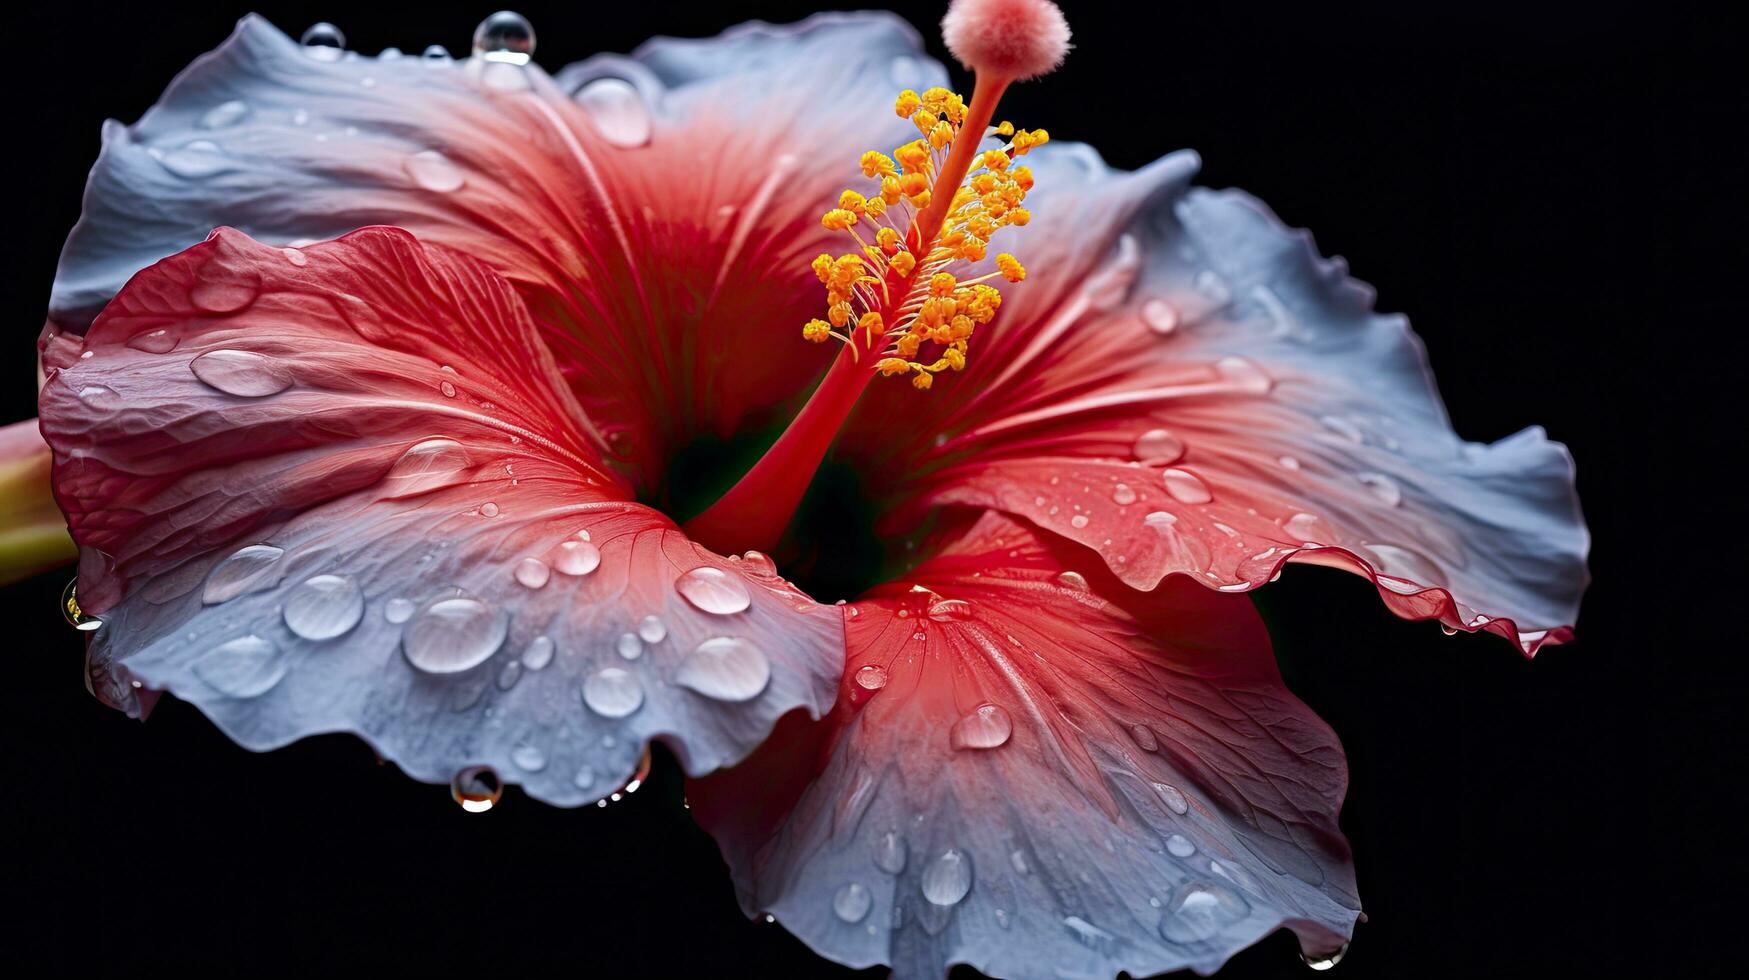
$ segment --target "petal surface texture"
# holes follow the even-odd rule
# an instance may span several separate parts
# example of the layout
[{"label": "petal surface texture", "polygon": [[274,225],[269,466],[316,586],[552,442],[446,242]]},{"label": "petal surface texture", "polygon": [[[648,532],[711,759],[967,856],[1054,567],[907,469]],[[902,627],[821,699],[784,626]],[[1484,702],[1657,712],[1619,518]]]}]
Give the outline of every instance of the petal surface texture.
[{"label": "petal surface texture", "polygon": [[817,950],[852,967],[891,963],[900,978],[938,977],[957,962],[1003,977],[1148,975],[1184,967],[1210,973],[1235,952],[1285,923],[1309,949],[1331,951],[1347,939],[1359,913],[1348,849],[1335,824],[1346,782],[1345,758],[1334,734],[1282,686],[1263,626],[1249,602],[1173,578],[1148,595],[1127,588],[1093,562],[1084,578],[1064,567],[1086,551],[1005,517],[986,513],[971,531],[905,578],[850,606],[847,628],[851,650],[840,700],[823,732],[822,771],[787,814],[759,812],[746,789],[766,783],[767,754],[796,754],[801,738],[763,748],[745,767],[710,776],[693,795],[695,811],[723,844],[748,913],[770,912]]},{"label": "petal surface texture", "polygon": [[551,77],[534,65],[358,57],[319,59],[259,17],[245,17],[230,40],[186,69],[138,124],[108,124],[80,223],[65,248],[49,311],[56,328],[78,332],[133,272],[227,224],[274,245],[328,239],[365,225],[391,224],[479,257],[515,283],[617,466],[650,492],[672,450],[700,434],[728,436],[746,424],[782,423],[782,405],[805,393],[831,352],[799,342],[771,357],[771,340],[814,315],[818,290],[807,261],[829,242],[817,219],[821,203],[835,197],[866,148],[889,148],[915,131],[890,110],[897,89],[945,83],[945,72],[921,53],[917,32],[891,14],[823,14],[789,27],[749,23],[710,40],[653,39],[631,56],[600,55]]},{"label": "petal surface texture", "polygon": [[372,228],[303,249],[266,246],[230,229],[139,274],[85,334],[48,337],[42,427],[55,454],[54,487],[82,553],[79,599],[104,622],[89,650],[96,688],[111,702],[135,711],[131,687],[167,690],[196,704],[241,745],[264,750],[319,732],[353,731],[420,780],[444,782],[464,766],[488,765],[545,801],[574,806],[615,792],[634,771],[646,740],[663,739],[693,774],[732,764],[751,752],[785,711],[825,712],[842,666],[842,616],[799,595],[757,560],[728,561],[693,544],[604,470],[555,367],[515,291],[483,263],[392,228]]},{"label": "petal surface texture", "polygon": [[[1096,550],[1123,582],[1144,591],[1177,573],[1216,589],[1242,591],[1270,581],[1285,561],[1329,564],[1366,574],[1398,615],[1500,633],[1531,654],[1540,644],[1568,639],[1585,583],[1588,536],[1575,496],[1570,455],[1534,427],[1490,445],[1462,441],[1451,429],[1420,344],[1403,317],[1374,313],[1372,289],[1348,277],[1345,262],[1320,258],[1307,233],[1287,230],[1264,205],[1243,193],[1192,188],[1196,157],[1183,151],[1134,173],[1111,171],[1088,146],[1052,144],[1027,157],[1037,175],[1033,223],[1013,240],[1033,274],[1011,287],[987,340],[981,331],[966,369],[921,397],[899,385],[873,385],[839,449],[878,479],[891,499],[925,507],[950,503],[999,508]],[[896,436],[893,419],[934,439]]]}]

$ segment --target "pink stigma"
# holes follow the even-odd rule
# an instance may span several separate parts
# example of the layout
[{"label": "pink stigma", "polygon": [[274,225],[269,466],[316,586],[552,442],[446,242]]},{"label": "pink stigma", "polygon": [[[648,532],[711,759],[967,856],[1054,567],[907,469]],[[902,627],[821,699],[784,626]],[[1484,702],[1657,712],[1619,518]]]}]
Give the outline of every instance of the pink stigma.
[{"label": "pink stigma", "polygon": [[1062,63],[1070,47],[1071,31],[1060,9],[1049,0],[953,0],[942,22],[943,38],[949,50],[966,68],[1016,80],[1031,79],[1052,71]]}]

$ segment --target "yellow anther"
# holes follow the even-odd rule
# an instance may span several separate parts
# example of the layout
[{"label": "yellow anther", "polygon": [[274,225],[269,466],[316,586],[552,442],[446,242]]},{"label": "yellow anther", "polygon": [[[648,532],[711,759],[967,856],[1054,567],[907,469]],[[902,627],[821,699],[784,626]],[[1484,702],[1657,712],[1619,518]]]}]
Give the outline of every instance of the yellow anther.
[{"label": "yellow anther", "polygon": [[884,376],[893,376],[908,373],[910,369],[910,365],[906,359],[898,357],[882,358],[876,365],[876,369]]},{"label": "yellow anther", "polygon": [[982,261],[986,253],[986,242],[978,238],[969,238],[959,251],[959,257],[970,262]]},{"label": "yellow anther", "polygon": [[848,302],[840,302],[828,307],[828,319],[833,327],[842,328],[848,323],[853,312]]},{"label": "yellow anther", "polygon": [[938,115],[926,108],[920,110],[911,117],[911,121],[917,127],[918,131],[926,136],[932,131],[937,124],[939,119]]},{"label": "yellow anther", "polygon": [[917,210],[921,211],[929,206],[931,199],[931,192],[927,190],[911,196],[909,199],[911,203]]},{"label": "yellow anther", "polygon": [[953,293],[957,285],[957,280],[955,276],[949,273],[943,272],[932,276],[930,283],[930,294],[935,297],[946,297]]},{"label": "yellow anther", "polygon": [[878,196],[866,199],[865,204],[866,215],[872,217],[878,218],[884,214],[887,206],[884,198]]},{"label": "yellow anther", "polygon": [[1000,150],[990,150],[983,153],[980,161],[984,167],[992,171],[1002,171],[1007,169],[1011,161],[1008,155]]},{"label": "yellow anther", "polygon": [[830,255],[822,252],[811,264],[812,269],[821,283],[827,283],[833,267],[833,261]]},{"label": "yellow anther", "polygon": [[913,115],[922,104],[922,100],[915,91],[907,89],[900,93],[895,103],[895,113],[902,118],[908,118]]},{"label": "yellow anther", "polygon": [[1041,129],[1030,132],[1023,130],[1017,132],[1014,136],[1012,141],[1015,155],[1023,155],[1032,149],[1045,144],[1049,141],[1049,133],[1045,130]]},{"label": "yellow anther", "polygon": [[1005,137],[1009,137],[1013,135],[1015,131],[1014,125],[1010,121],[1004,120],[995,127],[996,134]]},{"label": "yellow anther", "polygon": [[805,324],[803,330],[803,337],[810,342],[819,343],[824,342],[830,335],[830,327],[826,322],[819,319],[812,319]]},{"label": "yellow anther", "polygon": [[870,150],[865,152],[861,158],[861,168],[865,177],[890,176],[896,173],[895,164],[891,158],[877,151]]},{"label": "yellow anther", "polygon": [[994,173],[985,172],[978,174],[971,179],[970,184],[973,191],[981,196],[994,192],[997,188],[997,177]]},{"label": "yellow anther", "polygon": [[932,166],[929,147],[922,139],[895,148],[894,156],[900,166],[907,175],[920,175]]},{"label": "yellow anther", "polygon": [[1025,226],[1030,222],[1031,216],[1029,211],[1024,208],[1015,208],[1007,214],[1007,221],[1010,225],[1019,226]]},{"label": "yellow anther", "polygon": [[846,189],[841,194],[839,201],[839,209],[847,211],[859,216],[865,213],[867,200],[865,196],[853,190]]},{"label": "yellow anther", "polygon": [[903,196],[901,180],[896,176],[889,175],[882,179],[881,190],[881,199],[889,206],[897,203]]},{"label": "yellow anther", "polygon": [[885,331],[883,317],[879,312],[870,311],[863,314],[858,323],[858,328],[866,332],[870,337],[882,335]]},{"label": "yellow anther", "polygon": [[909,276],[914,268],[916,260],[914,255],[909,252],[899,252],[891,257],[888,264],[901,276]]},{"label": "yellow anther", "polygon": [[954,129],[947,121],[941,121],[936,123],[928,133],[928,139],[931,145],[937,149],[945,148],[954,139]]},{"label": "yellow anther", "polygon": [[1010,253],[999,253],[996,258],[996,264],[1003,277],[1010,282],[1019,282],[1025,279],[1026,271],[1023,265]]},{"label": "yellow anther", "polygon": [[821,221],[822,225],[829,230],[839,231],[847,229],[859,220],[854,212],[840,208],[836,208],[823,213]]},{"label": "yellow anther", "polygon": [[899,232],[891,227],[881,227],[877,233],[875,240],[881,251],[888,255],[892,255],[897,251],[900,240]]},{"label": "yellow anther", "polygon": [[1034,185],[1034,177],[1029,167],[1023,165],[1013,168],[1009,175],[1022,192],[1030,191]]},{"label": "yellow anther", "polygon": [[912,378],[912,386],[918,390],[928,390],[931,386],[933,382],[933,376],[925,370],[919,370]]},{"label": "yellow anther", "polygon": [[899,338],[895,346],[895,350],[901,357],[908,358],[916,355],[924,338],[917,334],[907,334]]}]

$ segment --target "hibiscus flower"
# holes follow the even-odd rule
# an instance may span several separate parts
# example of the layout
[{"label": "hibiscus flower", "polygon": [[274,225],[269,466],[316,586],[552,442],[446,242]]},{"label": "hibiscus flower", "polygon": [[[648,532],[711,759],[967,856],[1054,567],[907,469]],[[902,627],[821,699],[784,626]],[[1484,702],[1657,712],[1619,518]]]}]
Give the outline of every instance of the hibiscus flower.
[{"label": "hibiscus flower", "polygon": [[[1338,957],[1361,911],[1338,817],[1347,773],[1336,735],[1284,688],[1249,592],[1298,561],[1362,574],[1398,615],[1506,637],[1526,654],[1570,638],[1588,547],[1566,451],[1533,428],[1489,446],[1453,434],[1405,320],[1372,312],[1372,293],[1247,195],[1192,187],[1196,157],[1178,152],[1132,174],[1110,170],[1092,149],[1001,121],[1006,86],[1051,70],[1068,50],[1068,25],[1045,0],[958,0],[942,25],[949,49],[976,77],[967,99],[896,17],[842,13],[598,56],[550,77],[532,62],[533,29],[509,13],[482,23],[473,57],[353,55],[325,25],[295,42],[256,17],[183,73],[137,125],[111,125],[58,273],[42,343],[41,429],[53,454],[53,490],[81,554],[73,613],[90,631],[87,674],[99,698],[142,718],[158,691],[188,700],[252,750],[341,730],[475,810],[491,807],[502,779],[553,805],[602,803],[636,787],[659,740],[691,778],[694,811],[720,842],[748,914],[771,916],[834,961],[929,977],[958,962],[1007,977],[1207,970],[1284,924],[1319,965]],[[884,582],[855,596],[808,595],[784,576],[847,561],[794,523],[811,506],[873,540]],[[753,439],[770,446],[716,502],[697,500],[698,460]],[[824,460],[851,482],[816,479]]]}]

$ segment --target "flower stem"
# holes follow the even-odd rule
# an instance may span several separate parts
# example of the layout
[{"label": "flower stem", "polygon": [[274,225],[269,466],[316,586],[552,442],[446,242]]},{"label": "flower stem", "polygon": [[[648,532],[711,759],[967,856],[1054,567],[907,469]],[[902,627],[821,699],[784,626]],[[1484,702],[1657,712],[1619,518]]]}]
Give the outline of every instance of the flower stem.
[{"label": "flower stem", "polygon": [[[836,435],[875,373],[876,356],[859,359],[851,343],[844,345],[814,394],[765,455],[718,501],[683,527],[691,538],[721,554],[751,549],[774,550]],[[908,249],[921,260],[929,255],[940,233],[955,194],[971,168],[997,104],[1010,79],[979,74],[963,126],[933,184],[930,202],[914,220],[906,239]],[[909,293],[924,264],[920,260],[908,277],[889,272],[883,321],[893,324],[895,309]]]},{"label": "flower stem", "polygon": [[50,479],[50,451],[39,432],[37,419],[32,418],[0,428],[0,584],[7,584],[71,561],[78,555],[67,530],[65,519],[52,497]]}]

